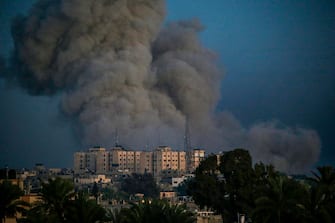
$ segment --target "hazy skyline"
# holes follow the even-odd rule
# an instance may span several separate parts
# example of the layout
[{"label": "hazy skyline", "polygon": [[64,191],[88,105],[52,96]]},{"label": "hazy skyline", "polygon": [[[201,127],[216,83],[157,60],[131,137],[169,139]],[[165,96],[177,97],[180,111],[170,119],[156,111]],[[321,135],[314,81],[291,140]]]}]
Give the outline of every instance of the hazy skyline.
[{"label": "hazy skyline", "polygon": [[[334,163],[334,142],[332,138],[334,122],[335,102],[334,54],[335,20],[333,13],[334,3],[328,2],[306,1],[302,3],[298,1],[273,2],[263,1],[252,2],[240,1],[212,1],[210,5],[200,1],[167,1],[167,21],[186,19],[197,17],[206,28],[200,35],[204,46],[209,48],[218,54],[218,63],[224,74],[221,89],[221,98],[216,110],[223,110],[231,112],[242,126],[240,131],[249,131],[248,136],[260,133],[262,129],[272,129],[275,136],[287,135],[287,131],[281,132],[279,127],[292,128],[292,137],[303,133],[293,129],[297,126],[317,131],[322,143],[320,163]],[[0,162],[12,166],[31,166],[38,161],[50,166],[71,166],[73,151],[86,149],[78,143],[73,133],[72,121],[63,117],[59,112],[58,106],[62,92],[52,97],[26,95],[18,88],[7,88],[3,80],[0,80],[1,88],[0,98],[2,106],[0,119],[3,126],[0,139],[2,155]],[[7,56],[10,49],[9,19],[19,12],[25,13],[30,6],[27,0],[24,5],[19,1],[2,1],[1,21],[6,21],[1,23],[1,38],[7,42],[0,54]],[[304,154],[303,148],[296,151],[295,156],[308,156],[313,154]],[[294,137],[293,141],[306,146],[299,138]],[[269,123],[265,127],[260,122]],[[258,141],[251,144],[256,145]],[[225,133],[231,137],[230,133]],[[282,151],[287,153],[292,151]]]}]

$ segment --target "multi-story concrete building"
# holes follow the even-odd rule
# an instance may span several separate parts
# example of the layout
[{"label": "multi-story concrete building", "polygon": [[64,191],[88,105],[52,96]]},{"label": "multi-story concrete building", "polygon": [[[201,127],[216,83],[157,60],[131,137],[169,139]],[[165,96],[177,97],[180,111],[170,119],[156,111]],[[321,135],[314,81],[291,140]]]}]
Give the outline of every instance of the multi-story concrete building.
[{"label": "multi-story concrete building", "polygon": [[140,158],[139,173],[152,173],[153,171],[153,152],[147,151],[142,151],[140,154]]},{"label": "multi-story concrete building", "polygon": [[140,173],[140,172],[141,162],[140,164],[141,158],[140,160],[142,151],[134,151],[134,172],[139,173]]},{"label": "multi-story concrete building", "polygon": [[[105,148],[99,147],[90,148],[87,152],[76,152],[74,155],[74,172],[77,174],[81,174],[87,172],[98,174],[119,173],[151,173],[156,176],[159,176],[164,171],[172,171],[180,173],[184,173],[188,170],[190,173],[186,160],[187,159],[185,151],[175,151],[167,146],[161,146],[153,151],[137,151],[127,150],[120,146],[119,146],[106,150]],[[189,153],[191,170],[194,170],[199,164],[204,157],[204,150],[198,150],[194,150]]]},{"label": "multi-story concrete building", "polygon": [[118,172],[130,173],[137,172],[139,171],[140,153],[140,151],[136,151],[126,150],[124,148],[120,147],[114,147],[109,151],[110,155],[110,171],[113,172],[117,171]]},{"label": "multi-story concrete building", "polygon": [[191,173],[195,171],[195,170],[199,165],[201,161],[205,159],[205,150],[201,149],[194,149],[192,150],[187,152],[187,171]]},{"label": "multi-story concrete building", "polygon": [[186,171],[186,153],[183,151],[173,151],[170,147],[164,146],[159,146],[153,153],[153,172],[154,176],[155,176],[159,175],[162,171],[167,170],[175,170],[181,172],[181,173]]},{"label": "multi-story concrete building", "polygon": [[95,155],[95,170],[94,168],[96,174],[103,174],[109,171],[109,155],[110,153],[104,148],[94,148],[89,150],[90,153],[94,153]]},{"label": "multi-story concrete building", "polygon": [[109,155],[108,151],[104,148],[98,146],[89,149],[88,152],[78,152],[74,153],[74,172],[78,174],[84,173],[87,172],[102,173],[106,173],[109,169]]},{"label": "multi-story concrete building", "polygon": [[85,172],[86,170],[86,152],[75,152],[74,155],[74,172],[76,173],[80,173],[80,174]]}]

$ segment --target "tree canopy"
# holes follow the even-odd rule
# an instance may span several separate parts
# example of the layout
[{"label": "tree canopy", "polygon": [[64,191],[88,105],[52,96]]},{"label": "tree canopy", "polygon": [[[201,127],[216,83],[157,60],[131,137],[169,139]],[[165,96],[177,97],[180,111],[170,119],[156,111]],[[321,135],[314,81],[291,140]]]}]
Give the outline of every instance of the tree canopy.
[{"label": "tree canopy", "polygon": [[129,194],[133,194],[140,193],[144,194],[146,197],[157,198],[159,194],[159,190],[154,179],[152,175],[147,173],[143,174],[139,174],[133,173],[132,175],[122,181],[121,185],[121,189]]},{"label": "tree canopy", "polygon": [[118,222],[127,223],[135,223],[133,222],[142,223],[151,223],[155,222],[164,223],[195,223],[195,218],[194,214],[186,209],[186,206],[180,205],[171,205],[165,201],[161,200],[147,200],[139,203],[133,204],[131,208],[127,209],[122,209],[118,216],[119,217]]},{"label": "tree canopy", "polygon": [[195,172],[195,177],[188,183],[187,188],[188,193],[200,207],[207,207],[212,209],[221,214],[225,222],[237,222],[237,218],[238,214],[245,214],[248,220],[255,222],[321,222],[335,222],[335,217],[334,211],[335,209],[335,172],[333,167],[326,166],[317,168],[318,173],[312,171],[313,177],[306,182],[299,182],[294,179],[276,171],[272,165],[266,165],[262,163],[257,163],[253,166],[251,157],[248,151],[243,149],[235,149],[235,150],[224,153],[219,156],[210,156],[201,163]]},{"label": "tree canopy", "polygon": [[28,205],[28,204],[18,199],[23,195],[23,191],[17,185],[13,185],[10,181],[4,180],[4,181],[0,183],[0,216],[1,222],[4,222],[6,217],[13,216],[15,216],[16,212],[23,212]]}]

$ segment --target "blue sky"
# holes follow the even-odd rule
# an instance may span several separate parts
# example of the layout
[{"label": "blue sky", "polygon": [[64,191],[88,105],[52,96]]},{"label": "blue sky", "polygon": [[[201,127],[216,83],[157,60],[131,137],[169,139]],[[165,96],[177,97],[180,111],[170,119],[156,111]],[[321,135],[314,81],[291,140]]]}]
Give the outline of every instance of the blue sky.
[{"label": "blue sky", "polygon": [[[167,0],[167,21],[198,17],[206,28],[201,35],[203,44],[218,54],[218,64],[224,72],[224,78],[222,82],[221,97],[218,110],[229,110],[246,126],[262,121],[277,120],[286,125],[315,129],[320,135],[322,142],[321,156],[319,164],[335,163],[335,143],[333,139],[335,118],[335,5],[334,1],[262,0],[255,1],[239,0],[213,0],[209,1],[197,0]],[[2,126],[0,138],[1,152],[0,165],[29,166],[41,161],[49,166],[71,166],[73,152],[82,149],[73,136],[70,123],[59,115],[57,107],[59,98],[36,97],[28,96],[15,87],[9,87],[0,79],[0,122]],[[0,5],[0,54],[7,56],[12,46],[9,31],[10,18],[17,13],[25,13],[34,1],[28,0],[1,0]],[[31,154],[36,160],[28,160],[26,154]]]}]

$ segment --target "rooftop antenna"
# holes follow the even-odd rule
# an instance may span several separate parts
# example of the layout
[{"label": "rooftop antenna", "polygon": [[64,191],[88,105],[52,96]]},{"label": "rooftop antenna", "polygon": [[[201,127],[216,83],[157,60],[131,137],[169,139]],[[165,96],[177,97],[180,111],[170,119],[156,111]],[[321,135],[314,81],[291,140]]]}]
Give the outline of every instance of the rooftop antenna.
[{"label": "rooftop antenna", "polygon": [[161,146],[161,140],[160,127],[157,128],[158,140],[158,147]]},{"label": "rooftop antenna", "polygon": [[119,141],[118,128],[116,128],[115,131],[115,147],[118,147],[119,145]]},{"label": "rooftop antenna", "polygon": [[186,153],[186,168],[187,172],[191,172],[192,170],[192,161],[191,144],[190,136],[189,123],[189,117],[187,114],[185,121],[185,126],[184,143],[184,150]]},{"label": "rooftop antenna", "polygon": [[189,152],[191,149],[190,131],[189,128],[189,118],[187,114],[185,121],[185,126],[184,141],[184,150],[185,152]]}]

